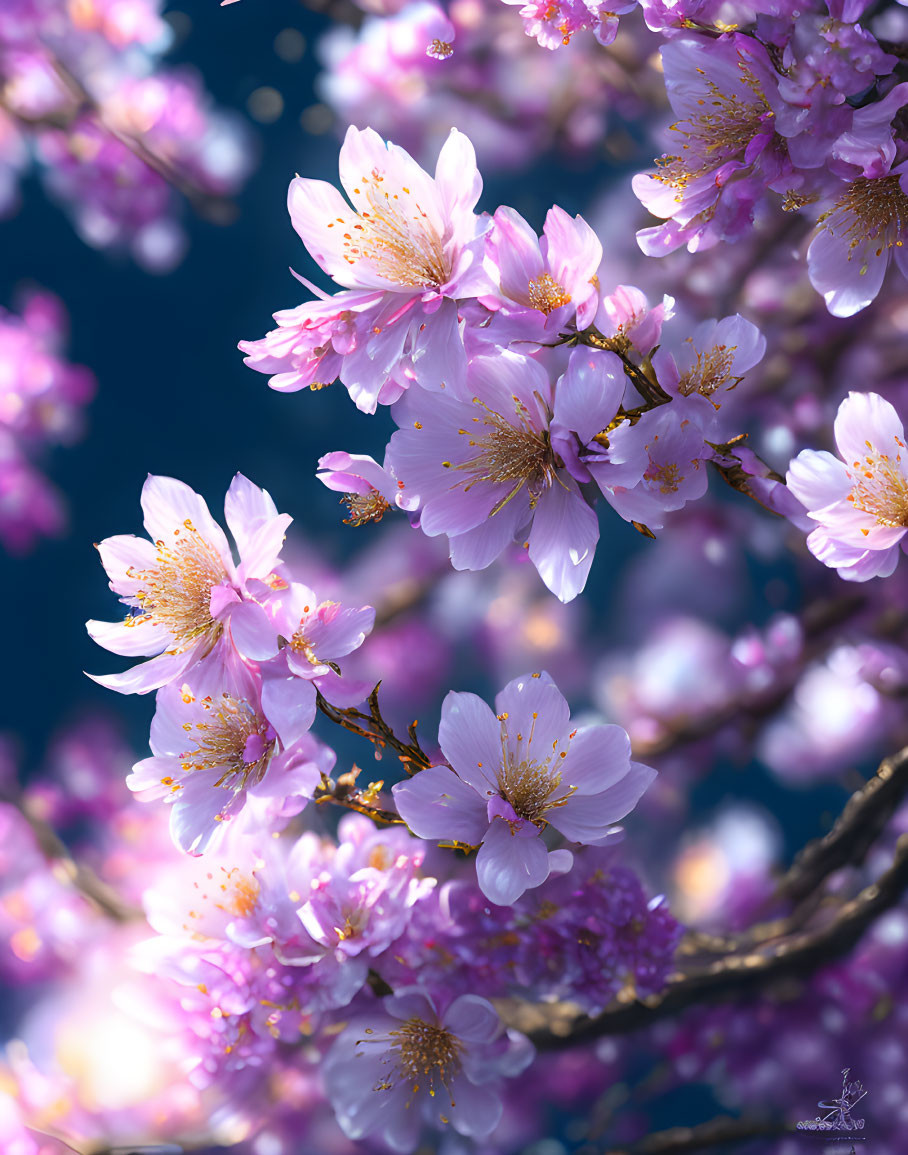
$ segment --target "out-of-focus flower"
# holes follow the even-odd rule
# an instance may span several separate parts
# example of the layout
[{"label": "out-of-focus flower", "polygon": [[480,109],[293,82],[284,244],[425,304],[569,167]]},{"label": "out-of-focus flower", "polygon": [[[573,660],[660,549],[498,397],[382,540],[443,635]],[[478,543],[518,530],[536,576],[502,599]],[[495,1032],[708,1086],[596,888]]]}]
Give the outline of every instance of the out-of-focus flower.
[{"label": "out-of-focus flower", "polygon": [[255,152],[241,121],[212,107],[199,79],[192,72],[163,70],[159,61],[172,36],[161,16],[159,0],[54,0],[30,5],[6,5],[0,20],[0,86],[4,110],[0,124],[0,212],[15,206],[15,175],[26,163],[21,142],[26,141],[47,189],[72,217],[79,235],[92,247],[127,249],[140,264],[156,272],[170,271],[182,258],[188,243],[180,222],[180,192],[206,212],[218,198],[233,195],[250,171]]},{"label": "out-of-focus flower", "polygon": [[344,1133],[355,1140],[375,1133],[402,1155],[416,1150],[424,1125],[436,1130],[451,1126],[460,1134],[481,1140],[492,1133],[501,1118],[502,1106],[496,1087],[502,1077],[516,1077],[532,1061],[533,1049],[523,1035],[503,1035],[500,1019],[491,1004],[474,994],[457,997],[442,1013],[427,993],[416,988],[406,988],[382,1001],[383,1013],[352,1024],[338,1038],[323,1065],[326,1089]]},{"label": "out-of-focus flower", "polygon": [[20,317],[0,309],[0,541],[12,552],[26,552],[38,537],[58,533],[66,521],[64,500],[32,461],[41,459],[49,446],[72,443],[82,435],[82,411],[95,392],[95,378],[87,368],[67,363],[61,355],[67,324],[63,303],[50,294],[39,290],[26,296]]}]

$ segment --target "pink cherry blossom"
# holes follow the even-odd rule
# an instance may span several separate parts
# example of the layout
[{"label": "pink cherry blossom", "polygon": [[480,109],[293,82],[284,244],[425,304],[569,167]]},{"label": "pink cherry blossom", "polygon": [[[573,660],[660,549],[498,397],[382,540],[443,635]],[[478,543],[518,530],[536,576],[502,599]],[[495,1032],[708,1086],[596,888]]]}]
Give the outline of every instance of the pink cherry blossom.
[{"label": "pink cherry blossom", "polygon": [[142,505],[148,540],[125,534],[105,539],[97,546],[112,589],[131,612],[117,622],[88,621],[88,634],[103,647],[123,656],[158,655],[118,675],[93,676],[98,683],[123,693],[147,693],[179,678],[223,640],[226,624],[234,608],[247,596],[247,583],[273,581],[286,529],[292,518],[278,513],[268,493],[238,473],[229,487],[224,514],[239,549],[240,563],[235,563],[224,532],[211,516],[205,501],[186,484],[170,478],[150,476],[142,490]]},{"label": "pink cherry blossom", "polygon": [[171,835],[181,849],[198,855],[217,842],[227,823],[237,817],[250,800],[260,802],[263,823],[277,829],[281,818],[298,812],[333,762],[333,753],[310,736],[297,703],[284,696],[273,699],[267,717],[258,677],[233,654],[225,659],[215,652],[189,672],[182,686],[171,683],[159,691],[150,742],[153,756],[137,763],[126,783],[144,801],[162,799],[171,806]]},{"label": "pink cherry blossom", "polygon": [[381,465],[370,456],[334,451],[320,458],[317,477],[328,488],[344,495],[341,500],[348,506],[349,516],[344,521],[355,526],[380,521],[386,512],[396,507],[407,509],[418,506],[418,499],[405,494],[403,485],[396,479],[389,465]]},{"label": "pink cherry blossom", "polygon": [[323,1064],[326,1091],[345,1135],[354,1139],[379,1135],[393,1151],[406,1155],[416,1149],[424,1126],[440,1131],[451,1127],[461,1135],[482,1140],[495,1129],[503,1112],[498,1086],[502,1077],[515,1077],[531,1063],[534,1052],[526,1038],[514,1032],[504,1033],[497,1013],[487,1000],[472,994],[460,995],[442,1012],[430,995],[417,987],[405,987],[382,1001],[382,1012],[352,1024],[338,1038]]},{"label": "pink cherry blossom", "polygon": [[556,334],[572,319],[581,330],[591,323],[599,304],[598,270],[602,259],[602,245],[583,217],[573,217],[555,205],[547,214],[541,241],[523,217],[511,208],[501,207],[495,212],[486,241],[486,268],[506,304],[540,312],[544,329]]},{"label": "pink cherry blossom", "polygon": [[848,317],[862,310],[876,298],[892,258],[903,276],[908,275],[908,195],[905,190],[908,180],[908,161],[884,175],[871,177],[859,176],[845,185],[831,207],[821,218],[818,230],[808,249],[808,271],[812,285],[824,296],[829,311],[835,316]]},{"label": "pink cherry blossom", "polygon": [[[711,452],[705,444],[702,427],[689,417],[677,411],[677,402],[644,413],[635,425],[618,431],[626,441],[643,449],[645,455],[643,475],[635,485],[615,484],[604,471],[597,476],[607,501],[624,520],[641,522],[652,529],[662,528],[667,512],[682,508],[687,502],[701,497],[708,486],[705,456]],[[622,454],[629,458],[630,449],[621,440]]]},{"label": "pink cherry blossom", "polygon": [[892,405],[875,393],[851,393],[840,405],[834,428],[839,458],[826,451],[804,450],[792,461],[786,479],[788,487],[818,525],[807,537],[808,548],[820,561],[833,568],[846,580],[863,581],[876,576],[889,576],[896,567],[908,524],[908,461],[903,424]]},{"label": "pink cherry blossom", "polygon": [[293,719],[294,730],[300,734],[311,726],[316,710],[316,689],[322,691],[335,705],[348,706],[361,702],[372,688],[372,684],[341,676],[338,660],[358,649],[372,629],[376,611],[370,606],[350,608],[333,601],[320,601],[314,591],[301,583],[293,582],[284,588],[272,591],[259,603],[245,602],[235,607],[230,620],[232,640],[244,657],[260,663],[263,703],[267,711],[286,710]]},{"label": "pink cherry blossom", "polygon": [[576,597],[586,582],[599,534],[597,517],[579,492],[578,484],[554,453],[549,434],[554,399],[552,379],[539,362],[508,349],[493,356],[476,356],[470,363],[471,402],[410,390],[397,406],[394,415],[401,428],[393,435],[388,450],[389,462],[407,497],[418,494],[420,527],[429,537],[445,533],[451,541],[451,560],[457,569],[484,569],[518,536],[525,541],[529,556],[546,585],[564,602]]},{"label": "pink cherry blossom", "polygon": [[[297,176],[290,186],[288,204],[292,223],[316,263],[348,292],[276,316],[280,327],[258,342],[240,342],[250,367],[273,374],[270,384],[279,389],[294,389],[340,376],[360,410],[373,413],[378,403],[392,403],[413,379],[428,389],[460,388],[466,365],[455,300],[474,297],[490,288],[482,266],[483,234],[489,223],[474,211],[482,186],[472,145],[466,136],[453,129],[439,153],[434,179],[400,147],[384,140],[371,129],[349,128],[339,154],[340,180],[353,206],[329,183]],[[409,377],[402,373],[402,358],[411,371]]]},{"label": "pink cherry blossom", "polygon": [[638,242],[647,255],[663,255],[685,244],[692,253],[709,247],[721,239],[734,239],[750,230],[755,206],[768,186],[784,172],[787,160],[775,130],[775,114],[771,101],[776,89],[775,73],[765,48],[754,38],[732,33],[713,40],[691,35],[671,39],[661,50],[667,91],[676,119],[672,127],[678,147],[657,160],[657,170],[634,177],[633,190],[647,209],[667,223],[639,231]]},{"label": "pink cherry blossom", "polygon": [[656,775],[653,769],[631,761],[629,736],[618,726],[572,727],[567,703],[547,673],[516,678],[496,697],[495,714],[477,695],[449,692],[442,709],[438,743],[451,766],[434,766],[393,787],[395,804],[412,831],[422,837],[481,846],[476,861],[478,883],[488,898],[499,905],[512,905],[526,890],[544,883],[555,863],[539,834],[549,824],[571,842],[598,844],[613,836],[613,824],[630,812]]}]

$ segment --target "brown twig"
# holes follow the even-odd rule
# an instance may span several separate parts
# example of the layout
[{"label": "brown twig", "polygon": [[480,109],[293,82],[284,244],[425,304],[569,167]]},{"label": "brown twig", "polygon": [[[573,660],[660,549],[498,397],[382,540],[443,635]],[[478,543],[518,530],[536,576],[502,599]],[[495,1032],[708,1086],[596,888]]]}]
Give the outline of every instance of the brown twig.
[{"label": "brown twig", "polygon": [[796,902],[806,899],[833,871],[850,864],[859,865],[908,791],[908,746],[882,762],[875,775],[859,790],[851,796],[833,827],[825,836],[810,843],[800,852],[777,886],[777,896]]},{"label": "brown twig", "polygon": [[560,1050],[609,1035],[629,1033],[696,1005],[754,995],[782,978],[806,977],[823,965],[848,952],[875,918],[894,905],[908,886],[908,834],[900,839],[892,865],[878,880],[840,907],[836,916],[822,926],[795,934],[771,945],[758,947],[746,954],[733,954],[714,960],[705,967],[673,975],[661,993],[642,1000],[617,1001],[593,1018],[566,1004],[540,1005],[503,1001],[500,1006],[507,1024],[527,1033],[539,1050]]},{"label": "brown twig", "polygon": [[144,916],[141,910],[125,902],[115,890],[106,883],[90,868],[75,861],[66,845],[48,823],[34,813],[28,802],[20,798],[4,798],[17,808],[31,827],[41,851],[73,888],[108,917],[117,922],[127,922]]},{"label": "brown twig", "polygon": [[412,722],[408,728],[409,742],[400,739],[382,716],[378,701],[379,682],[368,697],[369,715],[354,707],[343,708],[332,705],[317,690],[317,705],[319,710],[334,723],[370,741],[380,753],[387,746],[396,752],[407,773],[411,775],[431,765],[431,760],[420,747],[416,731],[417,721]]},{"label": "brown twig", "polygon": [[370,782],[364,791],[356,786],[356,781],[361,771],[359,767],[354,766],[351,771],[342,775],[336,780],[324,777],[314,795],[314,803],[319,804],[331,803],[365,815],[381,825],[405,825],[404,821],[396,812],[383,809],[375,805],[384,782]]},{"label": "brown twig", "polygon": [[828,632],[856,617],[867,605],[866,595],[849,593],[828,601],[818,602],[809,607],[801,621],[805,645],[800,661],[792,663],[783,674],[778,685],[770,692],[753,699],[735,700],[704,716],[692,719],[679,718],[664,735],[647,741],[633,743],[635,757],[647,758],[666,753],[680,746],[711,737],[728,724],[740,720],[759,721],[775,712],[788,698],[806,664],[814,659],[824,646],[820,645]]},{"label": "brown twig", "polygon": [[603,1155],[681,1155],[703,1151],[725,1144],[742,1142],[757,1138],[779,1137],[792,1131],[792,1127],[775,1121],[720,1116],[694,1127],[677,1127],[651,1134],[629,1146],[608,1149]]},{"label": "brown twig", "polygon": [[634,362],[628,355],[629,343],[622,333],[612,338],[604,336],[595,326],[591,326],[581,332],[570,335],[570,343],[583,344],[595,349],[615,353],[621,360],[626,374],[646,403],[645,409],[655,408],[670,402],[671,398],[654,377],[647,373],[645,369]]}]

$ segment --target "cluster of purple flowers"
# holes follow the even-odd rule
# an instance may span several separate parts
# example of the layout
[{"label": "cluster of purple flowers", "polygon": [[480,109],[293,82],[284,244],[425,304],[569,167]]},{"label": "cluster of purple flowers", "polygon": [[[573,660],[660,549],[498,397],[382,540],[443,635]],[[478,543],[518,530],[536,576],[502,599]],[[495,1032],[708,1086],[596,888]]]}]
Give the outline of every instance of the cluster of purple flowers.
[{"label": "cluster of purple flowers", "polygon": [[[556,54],[540,53],[507,8],[479,0],[453,0],[443,8],[431,0],[421,0],[368,16],[357,30],[341,24],[328,29],[317,46],[323,69],[316,80],[316,90],[341,125],[369,126],[395,140],[417,158],[436,155],[449,125],[466,124],[483,168],[517,170],[552,148],[576,156],[593,154],[621,118],[628,120],[646,110],[646,95],[657,95],[660,79],[645,70],[645,53],[628,42],[623,56],[604,53],[593,38],[578,38],[569,51]],[[488,100],[489,92],[508,92],[507,102]]]},{"label": "cluster of purple flowers", "polygon": [[640,290],[624,285],[605,295],[600,287],[601,244],[586,221],[552,207],[541,239],[515,210],[502,206],[492,217],[474,212],[482,187],[471,143],[454,130],[440,151],[434,179],[401,148],[351,127],[340,153],[341,181],[354,207],[326,182],[296,177],[289,189],[290,218],[313,258],[343,289],[274,316],[279,327],[258,342],[240,342],[249,366],[269,375],[272,388],[285,391],[325,385],[339,377],[362,411],[388,404],[400,430],[391,437],[384,463],[338,451],[321,458],[320,480],[347,495],[354,525],[379,519],[392,507],[402,508],[427,536],[447,535],[453,564],[458,569],[483,569],[515,542],[523,547],[548,588],[566,602],[584,589],[600,532],[592,504],[600,496],[620,515],[647,533],[707,489],[706,462],[727,459],[730,430],[721,409],[724,398],[762,357],[765,343],[754,325],[737,315],[702,324],[686,336],[663,324],[672,317],[670,299],[651,307]]},{"label": "cluster of purple flowers", "polygon": [[0,215],[16,211],[18,177],[33,156],[48,193],[65,207],[82,239],[94,247],[127,249],[142,266],[164,272],[181,261],[187,241],[179,221],[179,189],[199,201],[233,195],[250,171],[250,147],[242,122],[214,108],[194,73],[163,68],[159,59],[172,41],[171,27],[161,18],[161,0],[18,0],[0,13]]},{"label": "cluster of purple flowers", "polygon": [[238,474],[228,490],[224,511],[240,555],[236,564],[225,535],[199,495],[179,480],[150,476],[141,493],[148,540],[125,534],[106,539],[97,546],[112,586],[130,612],[116,623],[88,622],[89,633],[102,646],[124,656],[155,655],[124,673],[97,677],[95,681],[125,694],[158,691],[151,736],[152,757],[136,765],[128,784],[145,799],[165,798],[170,804],[173,839],[185,850],[201,853],[229,821],[245,810],[247,823],[269,826],[298,813],[333,763],[333,753],[309,733],[316,711],[317,692],[325,690],[335,702],[361,701],[369,687],[342,680],[337,661],[360,645],[374,622],[373,608],[348,609],[319,599],[311,589],[287,578],[279,556],[290,517],[278,513],[269,495]]},{"label": "cluster of purple flowers", "polygon": [[[515,54],[497,15],[460,0],[447,13],[429,2],[403,9],[383,4],[359,34],[334,30],[322,46],[327,71],[320,83],[322,96],[343,120],[384,129],[422,152],[440,124],[459,123],[467,106],[478,149],[490,165],[520,154],[555,114],[564,117],[563,134],[581,149],[602,137],[607,108],[633,118],[656,101],[652,86],[662,81],[672,111],[668,150],[632,182],[639,201],[664,222],[638,231],[639,244],[647,255],[661,256],[683,245],[694,254],[723,241],[740,241],[763,222],[786,213],[799,214],[812,238],[806,257],[810,278],[834,315],[849,317],[876,298],[892,257],[903,274],[908,208],[902,174],[908,155],[902,122],[907,90],[900,81],[898,45],[905,35],[899,12],[879,12],[860,0],[811,0],[809,4],[646,0],[609,6],[590,0],[515,0],[527,35],[557,54],[535,65],[561,77],[562,93],[536,116],[533,92],[521,91],[533,58],[517,48],[527,67],[509,87],[515,94],[508,106],[525,114],[508,140],[503,140],[498,112],[470,97],[504,79],[496,74],[476,80],[477,58],[498,69]],[[658,73],[647,65],[654,33],[664,40]],[[618,51],[601,52],[615,41],[621,15],[628,29]],[[425,99],[414,99],[414,89],[425,91]]]},{"label": "cluster of purple flowers", "polygon": [[[656,773],[631,759],[629,737],[618,726],[572,725],[566,701],[546,673],[517,678],[497,696],[494,712],[474,694],[449,693],[442,709],[437,765],[410,767],[410,777],[392,788],[398,816],[379,810],[379,818],[409,827],[380,830],[369,818],[351,814],[341,822],[336,841],[286,830],[318,789],[330,790],[334,752],[311,734],[318,698],[342,709],[361,701],[370,687],[342,675],[338,662],[359,647],[373,626],[375,611],[325,602],[292,578],[280,556],[288,523],[266,493],[238,474],[227,495],[224,512],[238,549],[238,562],[201,497],[180,481],[150,476],[141,496],[149,540],[123,535],[99,543],[102,562],[129,614],[118,622],[87,624],[95,641],[124,656],[154,655],[128,671],[95,679],[121,693],[158,691],[149,758],[137,763],[126,783],[141,798],[169,802],[171,837],[192,856],[179,860],[142,899],[157,936],[135,955],[139,968],[177,985],[194,1085],[224,1087],[267,1077],[279,1048],[301,1037],[330,1038],[341,1014],[353,1023],[337,1037],[324,1063],[324,1086],[343,1130],[352,1138],[378,1133],[398,1151],[413,1151],[426,1124],[481,1138],[495,1129],[503,1112],[496,1080],[518,1074],[532,1061],[532,1049],[520,1034],[504,1032],[488,996],[520,989],[539,997],[572,997],[597,1008],[627,986],[648,994],[665,983],[680,931],[660,899],[648,903],[638,879],[607,850],[581,852],[576,871],[573,852],[556,841],[602,848],[621,839],[616,823],[634,807]],[[476,853],[475,881],[453,880],[442,898],[437,877],[461,872],[440,849],[430,875],[421,838]],[[452,920],[451,903],[465,904],[464,919]],[[470,932],[475,920],[488,949]],[[420,1111],[398,1110],[419,1098]]]},{"label": "cluster of purple flowers", "polygon": [[[98,644],[140,664],[94,680],[121,693],[156,694],[149,755],[133,765],[109,729],[87,720],[53,742],[42,779],[19,788],[0,735],[0,973],[28,1009],[0,1066],[0,1146],[17,1155],[57,1155],[144,1143],[229,1146],[240,1155],[413,1151],[433,1142],[444,1155],[511,1155],[558,1131],[564,1138],[633,1145],[652,1128],[652,1097],[705,1081],[722,1104],[809,1116],[842,1065],[860,1066],[881,1105],[876,1140],[895,1155],[904,1130],[905,900],[878,920],[849,959],[769,985],[758,998],[649,1023],[663,992],[693,976],[705,988],[727,953],[742,976],[774,954],[761,929],[797,944],[828,928],[889,865],[908,813],[798,907],[777,888],[783,837],[776,814],[741,799],[693,809],[745,767],[770,790],[835,786],[907,742],[904,593],[908,484],[902,419],[908,397],[908,292],[894,279],[857,326],[903,241],[903,115],[891,31],[898,17],[853,3],[749,5],[712,0],[520,3],[528,40],[505,5],[359,0],[370,18],[325,40],[327,102],[384,129],[407,106],[400,141],[418,153],[452,117],[469,124],[481,155],[521,164],[564,130],[582,147],[599,137],[608,95],[645,91],[608,70],[644,61],[641,19],[667,39],[661,58],[679,146],[634,183],[639,198],[666,222],[640,235],[649,263],[638,252],[639,202],[616,193],[588,221],[552,207],[541,235],[512,207],[477,213],[481,182],[471,141],[455,130],[442,141],[434,176],[372,130],[349,129],[339,158],[342,188],[297,176],[288,196],[293,227],[336,288],[282,314],[273,333],[240,347],[277,390],[317,389],[339,379],[364,413],[387,404],[397,425],[381,461],[340,449],[321,456],[318,478],[346,504],[351,525],[387,520],[381,536],[338,574],[311,543],[284,539],[290,523],[264,491],[237,474],[224,504],[232,545],[198,493],[173,478],[149,477],[141,498],[148,539],[120,534],[97,546],[125,616],[87,625]],[[0,15],[0,204],[12,186],[26,136],[95,244],[139,236],[139,252],[171,252],[167,173],[147,177],[145,148],[212,193],[209,119],[193,82],[130,71],[133,59],[155,60],[164,31],[152,0],[18,0]],[[18,447],[68,435],[91,382],[56,360],[57,314],[39,297],[9,327],[13,386],[1,417]],[[622,566],[597,622],[583,599],[604,503],[651,540]],[[646,1029],[535,1054],[533,1023],[638,1011]],[[399,752],[402,780],[359,787],[321,736],[328,719],[371,739],[385,775]],[[436,744],[398,738],[387,721],[442,702]],[[466,648],[497,697],[445,691]],[[806,263],[791,259],[794,213],[819,214]],[[520,75],[523,88],[468,122],[480,88],[501,91]],[[710,467],[757,504],[706,495]],[[638,846],[615,825],[636,809],[648,841]],[[821,444],[837,407],[834,453],[799,447]],[[565,695],[595,708],[573,719]]]},{"label": "cluster of purple flowers", "polygon": [[786,212],[807,211],[818,224],[807,254],[809,277],[833,314],[846,317],[865,308],[878,294],[891,256],[903,272],[907,199],[901,183],[906,153],[899,114],[906,102],[906,86],[897,83],[896,59],[860,21],[867,5],[832,3],[798,8],[786,5],[741,12],[733,31],[707,27],[715,13],[699,14],[691,24],[687,5],[676,6],[661,30],[670,37],[661,54],[667,92],[675,119],[670,130],[674,148],[658,160],[656,170],[635,177],[634,189],[646,208],[666,222],[637,234],[644,252],[658,256],[684,244],[694,253],[724,240],[738,240],[752,229],[756,216],[765,216],[778,205]]},{"label": "cluster of purple flowers", "polygon": [[480,888],[462,879],[451,880],[430,893],[414,909],[407,932],[398,943],[382,974],[392,986],[420,981],[463,994],[473,992],[490,999],[518,995],[542,1002],[567,999],[594,1015],[625,990],[644,997],[662,990],[669,975],[682,929],[670,912],[663,896],[648,899],[635,873],[617,862],[614,847],[589,847],[575,854],[572,870],[553,874],[541,886],[524,894],[509,907],[490,905]]},{"label": "cluster of purple flowers", "polygon": [[68,322],[61,301],[43,291],[30,293],[23,302],[20,316],[0,310],[0,541],[9,551],[26,552],[38,538],[59,532],[66,521],[65,501],[38,467],[48,447],[75,442],[82,432],[82,411],[95,393],[95,378],[87,368],[68,363],[61,357]]}]

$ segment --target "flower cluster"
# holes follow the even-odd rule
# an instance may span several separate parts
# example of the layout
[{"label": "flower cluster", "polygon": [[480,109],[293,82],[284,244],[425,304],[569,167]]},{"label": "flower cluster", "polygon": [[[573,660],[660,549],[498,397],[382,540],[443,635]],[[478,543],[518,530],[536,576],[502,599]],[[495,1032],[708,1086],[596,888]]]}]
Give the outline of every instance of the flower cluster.
[{"label": "flower cluster", "polygon": [[[474,212],[482,186],[471,143],[454,130],[440,151],[434,180],[401,148],[351,126],[340,154],[341,181],[354,207],[326,182],[296,177],[289,190],[290,218],[313,258],[344,290],[275,315],[279,327],[259,341],[239,343],[250,366],[266,374],[278,391],[322,386],[339,377],[363,412],[388,403],[398,425],[382,465],[361,456],[332,453],[321,460],[321,481],[348,494],[353,524],[379,519],[393,505],[408,512],[425,535],[449,537],[451,560],[457,569],[483,569],[514,542],[523,546],[548,588],[567,602],[586,584],[600,532],[592,504],[598,496],[647,534],[663,525],[665,516],[706,492],[708,460],[729,466],[729,424],[721,408],[730,391],[762,357],[765,342],[752,324],[738,315],[703,324],[687,337],[663,324],[672,317],[669,299],[651,307],[640,290],[625,285],[606,295],[600,289],[601,244],[588,223],[553,206],[540,238],[515,210],[502,206],[491,218]],[[748,459],[730,458],[746,474]]]},{"label": "flower cluster", "polygon": [[835,316],[849,316],[866,307],[878,294],[891,256],[904,273],[903,243],[908,227],[908,199],[901,183],[908,154],[899,117],[908,89],[896,82],[896,60],[868,25],[858,23],[866,4],[815,3],[799,8],[743,4],[731,31],[726,25],[707,26],[716,19],[716,6],[698,4],[644,5],[648,23],[669,37],[661,52],[667,95],[672,107],[671,150],[657,160],[655,169],[634,178],[634,190],[646,208],[665,222],[637,234],[644,253],[659,256],[685,244],[691,253],[747,236],[756,221],[780,212],[803,212],[817,225],[807,255],[809,277]]},{"label": "flower cluster", "polygon": [[[680,246],[699,253],[722,241],[740,241],[764,221],[789,213],[805,219],[804,235],[812,231],[807,260],[810,279],[834,315],[851,316],[876,298],[891,258],[905,272],[904,244],[908,211],[903,171],[908,157],[902,122],[907,90],[900,77],[897,46],[905,32],[897,13],[872,11],[866,3],[816,0],[799,7],[758,2],[721,5],[713,0],[643,0],[607,7],[592,0],[561,0],[555,3],[503,1],[518,6],[526,34],[554,53],[555,62],[536,60],[509,41],[499,13],[479,12],[474,0],[457,0],[446,13],[430,2],[411,6],[383,5],[358,34],[335,30],[324,40],[322,53],[327,70],[319,85],[324,99],[344,119],[385,129],[420,149],[439,124],[464,122],[467,108],[478,147],[490,165],[507,162],[524,137],[564,116],[563,134],[581,148],[602,137],[606,108],[635,118],[657,102],[655,88],[661,79],[672,111],[668,150],[632,182],[640,203],[663,223],[638,231],[639,246],[649,255],[661,256]],[[509,109],[532,114],[528,130],[522,116],[507,140],[502,138],[499,110],[470,97],[508,81]],[[531,69],[546,67],[544,110],[535,110],[539,92],[522,90]],[[658,74],[647,66],[655,33],[664,40]],[[617,53],[600,52],[615,40],[621,15],[627,30]],[[518,76],[497,71],[519,55],[523,62]],[[553,75],[559,77],[559,95],[550,95]]]},{"label": "flower cluster", "polygon": [[127,249],[141,265],[157,271],[170,270],[182,259],[187,241],[179,221],[179,191],[202,208],[236,192],[249,172],[250,150],[245,128],[237,119],[210,107],[210,101],[195,74],[161,68],[160,58],[170,44],[171,30],[160,14],[161,0],[90,0],[71,4],[60,0],[29,0],[0,12],[0,213],[14,212],[17,205],[16,179],[32,156],[49,194],[67,210],[81,238],[94,247]]},{"label": "flower cluster", "polygon": [[[374,456],[308,443],[348,525],[384,524],[353,556],[302,535],[265,492],[237,474],[225,500],[226,535],[200,495],[172,477],[150,477],[141,496],[147,537],[111,536],[98,546],[121,617],[88,623],[89,635],[132,667],[93,680],[120,693],[155,696],[149,748],[137,761],[108,724],[84,715],[17,775],[13,741],[0,734],[0,974],[14,994],[13,1040],[0,1057],[0,1146],[20,1155],[122,1150],[348,1155],[365,1150],[492,1155],[583,1146],[630,1150],[677,1141],[651,1132],[695,1079],[721,1107],[765,1106],[793,1121],[828,1099],[846,1062],[872,1087],[875,1141],[886,1155],[904,1150],[906,903],[905,717],[908,484],[901,414],[908,400],[908,290],[898,277],[879,289],[889,256],[902,263],[906,6],[824,1],[647,0],[610,9],[587,0],[527,2],[354,0],[368,18],[323,38],[320,97],[352,123],[340,153],[341,186],[297,176],[288,194],[292,224],[332,288],[277,316],[275,332],[240,347],[277,390],[318,389],[338,379],[364,414],[386,405],[396,429]],[[215,189],[199,88],[155,68],[166,34],[153,0],[15,0],[0,13],[0,205],[31,149],[94,242],[172,254],[170,181],[196,198]],[[28,449],[70,430],[84,396],[55,357],[56,314],[38,297],[11,328],[9,435]],[[596,204],[550,208],[542,151],[562,137],[590,166],[608,156],[637,171],[656,79],[674,105],[670,155]],[[507,205],[486,214],[474,146],[488,168],[538,163]],[[748,1114],[713,1120],[684,1140],[748,1138]],[[607,563],[589,580],[603,506],[611,507]],[[286,27],[273,43],[283,61],[303,53],[298,29]],[[358,741],[382,768],[379,782],[351,761]],[[638,245],[642,200],[663,222],[642,234]],[[767,1140],[773,1155],[797,1155],[786,1137]],[[441,147],[434,173],[421,166],[428,147]],[[812,242],[796,214],[818,216]]]},{"label": "flower cluster", "polygon": [[70,364],[61,357],[67,326],[66,315],[61,302],[48,292],[33,292],[25,298],[20,316],[0,310],[0,541],[9,551],[26,552],[39,537],[60,532],[66,520],[64,500],[37,466],[48,447],[75,441],[81,435],[82,411],[95,393],[95,378],[87,368]]},{"label": "flower cluster", "polygon": [[[331,1048],[324,1060],[324,1087],[343,1131],[352,1138],[379,1134],[399,1152],[414,1151],[426,1125],[482,1139],[497,1127],[503,1111],[498,1081],[519,1074],[534,1058],[523,1035],[505,1030],[483,992],[573,998],[593,1010],[630,985],[644,994],[665,985],[680,931],[660,898],[649,902],[635,874],[615,861],[616,823],[632,810],[656,773],[631,759],[628,735],[617,726],[572,725],[566,701],[547,673],[516,678],[496,697],[495,713],[476,695],[451,692],[443,704],[436,764],[420,750],[413,727],[404,763],[410,776],[391,791],[397,813],[379,808],[379,782],[362,791],[329,778],[335,754],[310,733],[318,702],[328,717],[400,750],[392,731],[362,729],[370,717],[356,710],[369,685],[343,676],[338,662],[357,649],[373,626],[373,608],[346,609],[293,580],[281,554],[288,523],[266,493],[238,474],[226,496],[225,517],[238,549],[236,558],[202,498],[181,481],[150,476],[141,496],[149,540],[121,534],[97,546],[114,590],[129,610],[120,622],[88,622],[91,637],[115,653],[149,658],[121,674],[97,676],[96,681],[124,693],[158,692],[149,757],[137,763],[126,782],[141,800],[164,799],[170,806],[170,837],[189,856],[157,865],[158,880],[141,894],[155,937],[136,948],[136,966],[164,983],[180,1006],[182,1044],[196,1089],[260,1085],[280,1059],[281,1047],[303,1035]],[[315,795],[363,811],[343,818],[335,839],[302,832],[294,819]],[[428,848],[421,838],[475,854],[475,867]],[[371,724],[386,726],[371,695]],[[574,855],[564,843],[596,848]]]},{"label": "flower cluster", "polygon": [[97,546],[113,588],[129,611],[119,622],[88,622],[89,633],[101,646],[124,656],[155,655],[121,674],[95,677],[97,682],[123,693],[159,692],[151,736],[152,757],[137,764],[128,784],[145,799],[165,799],[171,806],[171,827],[176,843],[198,854],[242,811],[251,825],[277,825],[299,811],[333,763],[333,753],[309,733],[320,689],[343,702],[362,700],[369,687],[341,678],[337,661],[359,646],[373,625],[374,609],[350,609],[319,600],[312,590],[288,578],[279,556],[290,517],[278,513],[269,495],[238,474],[228,492],[224,511],[240,555],[236,563],[223,530],[212,517],[204,500],[184,483],[168,478],[148,477],[141,499],[149,540],[125,534],[106,539]]},{"label": "flower cluster", "polygon": [[[624,43],[622,57],[604,53],[593,38],[579,37],[567,52],[541,54],[507,8],[479,0],[453,0],[443,8],[431,0],[419,0],[367,16],[358,30],[342,25],[331,27],[320,39],[318,50],[324,69],[316,80],[316,90],[341,125],[371,126],[383,135],[389,135],[418,158],[435,155],[448,125],[465,124],[485,170],[519,169],[550,149],[583,156],[594,154],[620,122],[638,115],[661,89],[660,78],[645,66],[648,36]],[[484,95],[507,91],[508,101],[491,101]]]},{"label": "flower cluster", "polygon": [[633,990],[642,997],[662,990],[669,975],[682,928],[673,918],[663,897],[648,898],[638,878],[629,868],[616,864],[615,847],[589,847],[575,853],[572,870],[553,874],[539,887],[527,892],[508,907],[491,905],[478,887],[463,879],[446,882],[415,907],[405,935],[396,943],[394,955],[381,973],[392,986],[420,981],[458,993],[477,993],[489,999],[521,995],[541,1002],[568,999],[594,1015],[622,991]]}]

